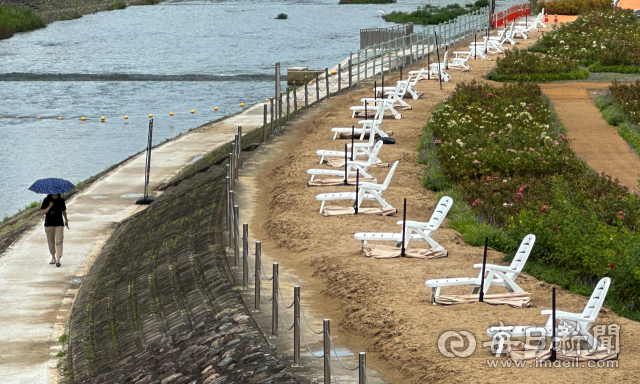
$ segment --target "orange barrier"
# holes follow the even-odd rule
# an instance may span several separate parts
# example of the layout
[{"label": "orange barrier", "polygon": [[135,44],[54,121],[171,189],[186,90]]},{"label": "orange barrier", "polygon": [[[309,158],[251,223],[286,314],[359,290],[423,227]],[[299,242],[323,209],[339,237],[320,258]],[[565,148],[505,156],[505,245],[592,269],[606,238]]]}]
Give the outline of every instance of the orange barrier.
[{"label": "orange barrier", "polygon": [[518,18],[526,15],[530,15],[530,3],[526,3],[513,6],[504,11],[498,12],[491,15],[491,24],[493,28],[497,28],[503,26],[508,23]]},{"label": "orange barrier", "polygon": [[622,0],[618,3],[618,7],[626,9],[630,9],[635,10],[640,9],[640,0]]}]

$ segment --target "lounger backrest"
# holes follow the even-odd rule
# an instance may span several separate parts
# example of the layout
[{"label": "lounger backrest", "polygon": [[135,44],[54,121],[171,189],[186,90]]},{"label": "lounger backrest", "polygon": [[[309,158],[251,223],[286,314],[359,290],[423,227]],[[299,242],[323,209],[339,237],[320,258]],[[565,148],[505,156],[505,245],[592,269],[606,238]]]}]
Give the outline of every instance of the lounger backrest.
[{"label": "lounger backrest", "polygon": [[384,116],[384,109],[385,103],[383,102],[378,102],[376,107],[376,111],[373,120],[374,120],[374,124],[378,124],[383,120]]},{"label": "lounger backrest", "polygon": [[[595,321],[599,313],[607,294],[611,281],[609,277],[604,277],[599,281],[594,290],[582,314],[585,321],[590,323]],[[587,327],[591,326],[588,323]]]},{"label": "lounger backrest", "polygon": [[522,240],[521,244],[516,253],[514,257],[510,266],[510,269],[514,271],[513,273],[507,273],[507,276],[513,280],[523,269],[534,245],[536,238],[534,234],[529,234]]},{"label": "lounger backrest", "polygon": [[443,63],[445,63],[446,65],[448,58],[448,49],[446,50],[445,51],[443,59]]},{"label": "lounger backrest", "polygon": [[[384,143],[380,140],[381,141],[377,141],[373,149],[371,154],[368,159],[366,163],[366,168],[370,167],[373,163],[373,162],[378,160],[378,155]],[[374,131],[370,132],[370,135],[375,135]]]},{"label": "lounger backrest", "polygon": [[400,161],[396,160],[391,167],[382,185],[382,190],[385,191],[388,187],[393,176],[395,170],[399,162]]},{"label": "lounger backrest", "polygon": [[447,196],[443,196],[440,200],[435,208],[431,218],[426,226],[428,230],[433,231],[437,230],[437,229],[443,221],[453,204],[453,199]]},{"label": "lounger backrest", "polygon": [[408,81],[398,81],[396,85],[395,91],[393,93],[389,94],[389,99],[394,100],[402,99],[407,91],[408,87]]}]

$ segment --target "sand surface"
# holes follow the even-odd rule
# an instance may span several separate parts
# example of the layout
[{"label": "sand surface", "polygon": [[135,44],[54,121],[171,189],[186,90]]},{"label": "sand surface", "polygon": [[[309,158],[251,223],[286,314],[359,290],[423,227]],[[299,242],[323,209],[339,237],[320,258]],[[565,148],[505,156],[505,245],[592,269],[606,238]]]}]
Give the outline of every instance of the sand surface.
[{"label": "sand surface", "polygon": [[[283,145],[284,151],[267,162],[258,183],[260,191],[256,214],[251,224],[265,251],[287,268],[309,281],[322,298],[313,301],[326,304],[325,312],[334,320],[333,329],[351,349],[367,351],[368,364],[385,374],[385,379],[395,383],[499,383],[503,382],[526,383],[555,382],[553,383],[640,381],[637,339],[640,334],[640,324],[620,317],[605,308],[599,313],[598,324],[621,324],[621,351],[618,368],[489,368],[487,360],[495,359],[483,342],[490,341],[485,330],[501,321],[508,325],[543,325],[548,318],[539,312],[551,307],[551,286],[523,273],[516,282],[532,295],[533,306],[522,309],[479,303],[444,307],[431,305],[424,281],[432,278],[477,276],[478,272],[472,265],[482,261],[482,248],[467,246],[459,233],[449,228],[447,219],[433,237],[450,252],[446,259],[373,259],[363,257],[359,242],[352,237],[358,231],[398,231],[397,220],[402,219],[402,198],[407,198],[407,220],[427,221],[436,203],[435,194],[421,187],[423,167],[416,163],[416,145],[422,128],[436,105],[451,94],[457,81],[467,81],[485,74],[493,65],[493,61],[469,61],[473,71],[469,73],[451,72],[453,79],[440,90],[437,81],[420,81],[415,88],[425,94],[418,100],[408,100],[413,109],[402,112],[402,120],[385,119],[382,129],[394,131],[395,145],[385,145],[379,156],[386,162],[401,161],[385,197],[399,212],[396,216],[385,217],[368,215],[324,217],[318,212],[321,203],[314,197],[319,193],[353,191],[355,187],[307,187],[307,168],[327,168],[318,164],[317,149],[343,149],[345,140],[333,140],[329,128],[354,124],[348,106],[360,104],[360,97],[371,96],[373,84],[365,84],[362,88],[331,98],[326,112],[311,121],[294,122],[289,129],[296,130],[296,135]],[[447,358],[440,353],[437,346],[439,336],[446,331],[468,331],[475,337],[478,347],[469,358]],[[559,310],[581,313],[587,301],[587,297],[571,294],[558,287],[557,302]],[[443,294],[470,294],[470,287],[443,288]],[[502,264],[502,253],[489,250],[488,263]],[[371,171],[381,181],[386,175],[388,168],[376,168]],[[399,77],[397,73],[386,78],[390,85]],[[526,47],[535,39],[529,39],[519,46]],[[494,288],[493,293],[505,292],[504,288]]]}]

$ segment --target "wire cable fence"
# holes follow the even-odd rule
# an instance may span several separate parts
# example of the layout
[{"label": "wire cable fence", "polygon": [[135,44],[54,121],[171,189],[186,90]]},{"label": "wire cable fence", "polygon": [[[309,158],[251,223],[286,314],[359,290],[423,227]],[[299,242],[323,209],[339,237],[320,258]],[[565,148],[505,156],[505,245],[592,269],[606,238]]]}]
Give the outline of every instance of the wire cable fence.
[{"label": "wire cable fence", "polygon": [[[358,371],[357,383],[367,383],[365,353],[361,351],[358,363],[355,367],[350,366],[341,355],[331,339],[330,328],[330,320],[324,318],[322,331],[316,330],[309,320],[302,305],[299,285],[294,287],[293,301],[287,305],[280,283],[279,263],[273,263],[273,273],[271,277],[267,278],[262,262],[261,242],[250,243],[248,224],[239,224],[239,203],[235,199],[235,194],[231,187],[235,188],[235,184],[227,181],[227,195],[233,201],[228,201],[225,209],[226,223],[232,227],[227,229],[229,236],[226,240],[228,249],[232,250],[233,267],[239,274],[241,267],[243,289],[248,289],[250,280],[254,277],[254,302],[258,310],[260,301],[265,300],[272,304],[271,325],[272,330],[271,337],[280,337],[278,333],[281,324],[285,332],[293,332],[294,346],[294,367],[302,366],[301,355],[301,348],[306,348],[312,357],[324,360],[324,383],[339,382],[333,368],[342,368],[351,375],[353,371]],[[242,162],[240,144],[234,143],[227,171],[229,176],[228,180],[237,179]],[[312,349],[308,338],[309,332],[317,337],[322,336],[323,351],[320,355]],[[272,290],[271,295],[267,295],[266,288],[262,282],[271,281]],[[342,375],[339,381],[347,381],[348,376]],[[332,364],[332,360],[337,360],[339,364]],[[348,379],[352,382],[356,378]],[[241,260],[236,259],[241,255]],[[254,264],[253,270],[250,264]]]}]

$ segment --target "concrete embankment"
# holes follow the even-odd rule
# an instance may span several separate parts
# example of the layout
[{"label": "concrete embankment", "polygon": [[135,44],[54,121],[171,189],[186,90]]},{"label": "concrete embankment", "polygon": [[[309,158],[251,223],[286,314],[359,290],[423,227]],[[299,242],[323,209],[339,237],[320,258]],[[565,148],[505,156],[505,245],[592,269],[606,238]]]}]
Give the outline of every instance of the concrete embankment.
[{"label": "concrete embankment", "polygon": [[218,165],[168,188],[154,204],[121,224],[101,252],[78,294],[70,321],[69,366],[67,370],[74,382],[126,383],[185,383],[195,381],[209,383],[237,382],[250,383],[292,383],[297,382],[274,355],[243,303],[237,291],[230,283],[222,238],[222,223],[225,194],[224,183],[224,165]]}]

